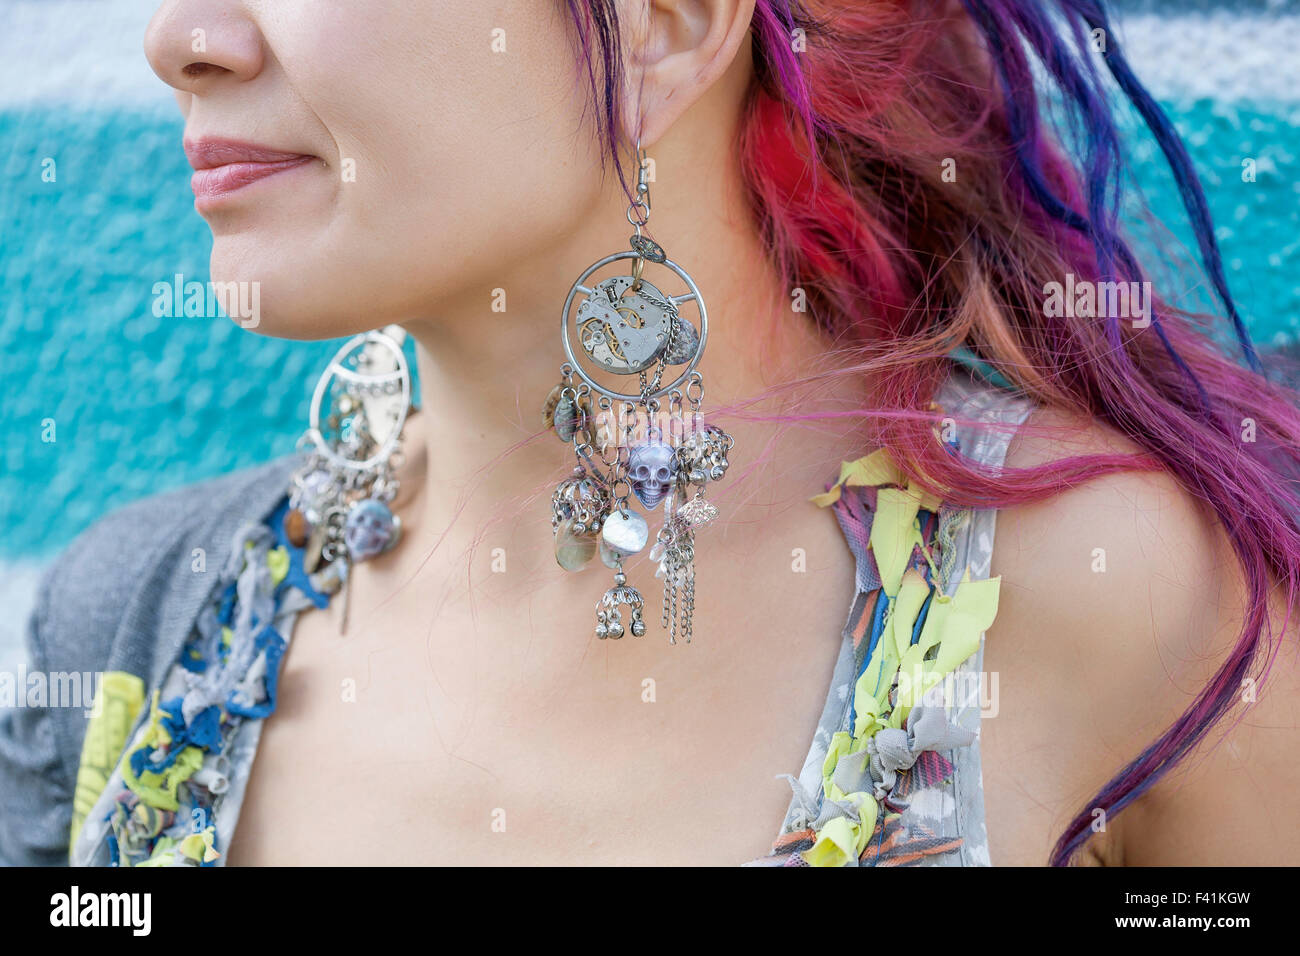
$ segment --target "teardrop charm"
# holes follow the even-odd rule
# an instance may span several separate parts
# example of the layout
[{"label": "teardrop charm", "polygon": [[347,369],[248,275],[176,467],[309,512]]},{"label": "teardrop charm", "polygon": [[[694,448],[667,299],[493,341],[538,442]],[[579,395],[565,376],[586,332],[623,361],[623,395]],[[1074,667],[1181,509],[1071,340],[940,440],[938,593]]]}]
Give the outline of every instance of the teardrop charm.
[{"label": "teardrop charm", "polygon": [[560,523],[555,536],[555,555],[557,563],[566,570],[575,572],[583,569],[596,554],[597,543],[594,536],[574,533],[571,520]]},{"label": "teardrop charm", "polygon": [[572,394],[565,394],[560,399],[555,409],[553,417],[556,434],[565,442],[571,442],[577,429],[581,415],[579,404]]},{"label": "teardrop charm", "polygon": [[301,510],[294,508],[287,511],[283,523],[283,529],[286,537],[291,545],[296,548],[302,548],[306,545],[312,530],[311,524]]},{"label": "teardrop charm", "polygon": [[700,342],[699,334],[693,325],[683,317],[679,315],[674,318],[673,335],[671,346],[664,352],[663,359],[668,365],[680,365],[691,361],[699,350]]},{"label": "teardrop charm", "polygon": [[553,427],[554,423],[554,414],[566,387],[563,383],[555,385],[548,395],[544,403],[542,416],[544,428],[549,429]]},{"label": "teardrop charm", "polygon": [[608,568],[612,570],[617,570],[624,556],[613,550],[607,543],[602,535],[597,536],[598,546],[598,553],[603,564]]}]

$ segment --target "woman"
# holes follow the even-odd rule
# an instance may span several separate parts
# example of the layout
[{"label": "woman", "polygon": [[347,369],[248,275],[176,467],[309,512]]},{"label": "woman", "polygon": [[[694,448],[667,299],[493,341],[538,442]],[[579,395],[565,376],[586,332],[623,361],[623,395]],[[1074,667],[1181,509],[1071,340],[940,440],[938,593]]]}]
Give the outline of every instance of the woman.
[{"label": "woman", "polygon": [[[400,324],[417,342],[421,411],[404,422],[406,377],[391,336],[371,336],[323,389],[311,453],[137,504],[90,530],[49,573],[32,626],[34,668],[103,669],[102,718],[33,708],[6,725],[0,769],[25,811],[5,817],[0,854],[19,863],[63,859],[86,864],[363,863],[1190,864],[1295,862],[1300,784],[1292,610],[1297,586],[1295,395],[1265,380],[1227,291],[1203,197],[1176,134],[1131,73],[1099,4],[1090,0],[845,3],[789,0],[575,0],[487,5],[167,0],[150,23],[145,52],[184,110],[198,211],[212,227],[214,281],[258,284],[260,334],[322,339]],[[1139,109],[1178,175],[1209,279],[1239,337],[1232,353],[1156,296],[1117,228],[1119,152],[1103,74]],[[561,448],[531,423],[540,405],[579,469],[543,515]],[[593,619],[594,574],[566,574],[599,555],[618,577]],[[1078,137],[1049,135],[1039,101],[1055,94]],[[649,589],[656,562],[667,584],[664,641]],[[663,415],[692,423],[683,436],[644,427]],[[616,252],[612,286],[583,270]],[[664,499],[665,528],[653,552],[646,527]],[[668,290],[685,272],[699,296]],[[552,317],[565,302],[564,349]]]}]

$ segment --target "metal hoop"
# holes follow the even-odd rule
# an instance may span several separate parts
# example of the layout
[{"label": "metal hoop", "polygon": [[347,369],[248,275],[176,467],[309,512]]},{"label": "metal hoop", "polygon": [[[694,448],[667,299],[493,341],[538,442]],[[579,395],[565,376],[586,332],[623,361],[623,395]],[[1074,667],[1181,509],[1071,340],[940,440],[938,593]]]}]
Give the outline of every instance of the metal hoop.
[{"label": "metal hoop", "polygon": [[[585,285],[585,280],[600,268],[625,259],[641,259],[636,251],[626,250],[602,258],[588,267],[572,285],[563,306],[561,320],[561,337],[566,356],[575,373],[594,391],[615,401],[624,401],[640,404],[643,398],[641,393],[625,393],[605,388],[595,381],[581,365],[570,340],[570,316],[575,298],[580,292],[590,295],[592,290]],[[667,296],[675,306],[681,302],[694,300],[698,309],[700,318],[699,341],[696,351],[679,376],[669,383],[649,393],[645,398],[658,398],[686,382],[695,371],[704,352],[708,333],[707,310],[702,296],[690,274],[669,258],[661,264],[680,278],[689,291],[681,296]]]},{"label": "metal hoop", "polygon": [[[391,337],[377,330],[355,336],[342,346],[332,359],[316,385],[310,409],[310,426],[307,433],[319,453],[337,467],[354,471],[368,471],[388,459],[397,446],[410,406],[410,375],[405,356],[400,345]],[[396,380],[400,382],[402,399],[401,413],[388,438],[373,456],[362,461],[345,458],[327,444],[320,429],[320,416],[321,406],[331,381],[336,377],[351,381],[389,382]],[[373,342],[384,347],[396,358],[396,370],[375,375],[363,375],[343,366],[343,361],[355,351]]]}]

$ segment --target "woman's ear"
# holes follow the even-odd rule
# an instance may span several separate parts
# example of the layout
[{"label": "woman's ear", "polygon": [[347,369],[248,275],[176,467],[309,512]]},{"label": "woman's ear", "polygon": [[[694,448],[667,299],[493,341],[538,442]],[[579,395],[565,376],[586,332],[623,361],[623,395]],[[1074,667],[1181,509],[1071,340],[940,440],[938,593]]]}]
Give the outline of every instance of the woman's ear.
[{"label": "woman's ear", "polygon": [[756,0],[636,0],[626,5],[622,28],[625,62],[623,129],[630,142],[640,141],[648,149],[729,69],[748,36]]}]

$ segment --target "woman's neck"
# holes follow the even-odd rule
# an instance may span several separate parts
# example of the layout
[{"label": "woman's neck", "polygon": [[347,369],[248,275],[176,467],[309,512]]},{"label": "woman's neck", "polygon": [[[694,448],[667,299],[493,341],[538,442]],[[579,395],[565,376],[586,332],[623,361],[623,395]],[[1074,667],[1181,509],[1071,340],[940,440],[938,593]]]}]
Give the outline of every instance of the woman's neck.
[{"label": "woman's neck", "polygon": [[[505,505],[553,484],[572,463],[572,450],[547,435],[517,447],[542,429],[541,408],[565,358],[560,339],[560,312],[571,284],[594,260],[627,247],[626,201],[611,171],[606,197],[564,241],[541,247],[529,261],[490,263],[477,287],[440,306],[430,319],[405,325],[417,341],[422,411],[407,427],[410,456],[423,486],[417,522],[440,537],[458,513],[467,533]],[[710,322],[706,350],[699,367],[705,380],[704,412],[752,399],[775,386],[825,371],[829,344],[805,313],[793,310],[793,290],[787,289],[759,241],[735,161],[691,168],[689,155],[734,156],[727,136],[716,132],[716,151],[701,151],[698,141],[679,151],[666,141],[654,153],[658,175],[652,186],[651,232],[672,259],[692,274],[708,305]],[[819,489],[816,482],[852,451],[844,444],[852,419],[798,430],[776,440],[774,423],[725,418],[718,423],[738,439],[732,462],[740,473],[769,457],[778,467],[759,478],[765,500],[792,491],[800,502]],[[860,383],[840,380],[819,387],[842,411],[861,396]],[[748,405],[746,416],[780,413],[793,396],[777,394]],[[544,514],[536,520],[548,538],[551,530]],[[528,507],[533,517],[544,504]]]}]

